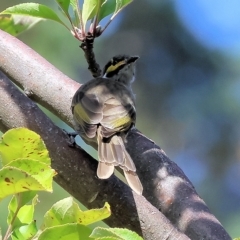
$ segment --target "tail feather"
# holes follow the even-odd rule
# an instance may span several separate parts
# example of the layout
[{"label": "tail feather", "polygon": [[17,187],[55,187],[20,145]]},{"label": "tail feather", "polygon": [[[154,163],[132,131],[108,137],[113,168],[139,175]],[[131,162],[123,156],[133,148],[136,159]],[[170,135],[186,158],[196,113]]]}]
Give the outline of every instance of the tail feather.
[{"label": "tail feather", "polygon": [[143,190],[142,185],[136,173],[136,168],[134,163],[125,148],[122,137],[117,135],[112,136],[109,142],[104,142],[101,136],[100,131],[101,127],[99,127],[97,136],[98,142],[98,154],[99,160],[97,172],[97,176],[102,179],[108,178],[113,174],[115,165],[123,169],[127,181],[130,187],[137,193],[141,195]]},{"label": "tail feather", "polygon": [[102,179],[106,179],[110,177],[113,174],[114,170],[114,165],[108,164],[103,162],[99,162],[98,164],[97,173],[98,178]]},{"label": "tail feather", "polygon": [[124,174],[127,181],[129,185],[137,194],[142,195],[143,189],[142,185],[136,173],[131,171],[124,171]]},{"label": "tail feather", "polygon": [[120,165],[124,165],[125,158],[124,153],[125,148],[122,142],[122,140],[119,136],[115,135],[111,138],[110,142],[109,147],[110,145],[110,149],[112,153],[116,163],[116,166]]},{"label": "tail feather", "polygon": [[99,161],[97,171],[97,176],[101,179],[106,179],[110,177],[113,174],[114,170],[114,157],[111,151],[109,151],[109,149],[108,144],[102,141],[101,136],[100,138],[98,134],[98,155]]},{"label": "tail feather", "polygon": [[127,171],[129,171],[136,172],[136,168],[134,163],[132,159],[126,150],[124,146],[125,161],[124,164],[124,169],[125,167]]}]

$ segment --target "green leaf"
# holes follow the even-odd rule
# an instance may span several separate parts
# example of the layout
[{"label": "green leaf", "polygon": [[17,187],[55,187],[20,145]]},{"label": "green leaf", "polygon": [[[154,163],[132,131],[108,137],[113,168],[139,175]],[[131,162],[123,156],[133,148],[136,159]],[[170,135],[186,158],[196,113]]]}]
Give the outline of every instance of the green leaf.
[{"label": "green leaf", "polygon": [[68,30],[68,27],[63,23],[55,12],[50,8],[44,5],[35,3],[22,3],[8,8],[2,12],[0,14],[9,14],[22,15],[34,17],[51,20],[55,21],[61,24],[67,28]]},{"label": "green leaf", "polygon": [[120,11],[125,7],[130,4],[133,0],[116,0],[116,5],[115,14],[116,14]]},{"label": "green leaf", "polygon": [[10,225],[16,212],[19,210],[18,207],[18,202],[16,196],[14,195],[11,200],[8,206],[8,216],[7,221],[8,225]]},{"label": "green leaf", "polygon": [[8,218],[7,220],[8,224],[11,224],[13,220],[13,217],[17,216],[16,217],[12,225],[12,229],[18,228],[24,225],[32,223],[35,206],[37,203],[38,196],[36,194],[35,196],[32,200],[32,203],[28,205],[23,205],[22,207],[21,199],[22,201],[21,194],[19,194],[14,196],[13,197],[8,205],[9,215],[8,213]]},{"label": "green leaf", "polygon": [[[37,201],[37,196],[35,191],[30,191],[26,192],[14,195],[11,200],[8,206],[8,216],[7,221],[9,225],[12,222],[13,218],[14,217],[16,212],[20,210],[21,208],[22,207],[31,200],[32,200],[32,204],[33,206],[36,205]],[[28,220],[29,224],[32,220],[32,217],[29,222]],[[21,215],[19,219],[22,219]],[[23,224],[19,224],[20,227]],[[26,212],[22,213],[25,214],[25,213]],[[16,223],[17,222],[13,223],[16,224]],[[20,222],[22,222],[21,220]],[[25,223],[27,223],[26,221]]]},{"label": "green leaf", "polygon": [[37,228],[36,221],[32,221],[30,224],[22,226],[14,230],[12,234],[11,233],[12,240],[21,240],[32,239],[32,237],[36,234],[38,230]]},{"label": "green leaf", "polygon": [[70,0],[70,6],[72,7],[75,19],[74,18],[74,22],[75,26],[80,27],[80,24],[82,20],[81,17],[81,10],[79,9],[78,0]]},{"label": "green leaf", "polygon": [[0,170],[0,199],[1,199],[9,195],[27,191],[31,190],[34,191],[40,190],[47,191],[52,191],[52,185],[53,177],[55,174],[54,170],[52,169],[45,163],[30,159],[19,159],[11,162]]},{"label": "green leaf", "polygon": [[99,13],[99,19],[98,17],[99,22],[104,18],[109,15],[114,13],[115,12],[116,4],[116,0],[105,0],[102,5]]},{"label": "green leaf", "polygon": [[[23,205],[25,206],[21,207],[18,213],[17,219],[18,217],[19,223],[20,221],[22,226],[22,224],[26,225],[24,224],[29,224],[31,223],[33,219],[34,209],[34,205]],[[17,227],[18,227],[18,226],[16,223],[12,226]]]},{"label": "green leaf", "polygon": [[108,0],[104,1],[101,7],[99,15],[99,21],[100,21],[105,17],[111,14],[113,14],[114,15],[110,18],[112,19],[125,7],[133,1],[134,0],[114,0],[116,1],[111,0]]},{"label": "green leaf", "polygon": [[[18,159],[9,163],[9,164],[4,167],[14,167],[23,171],[31,177],[35,179],[49,190],[51,191],[52,190],[51,186],[52,182],[52,179],[55,174],[55,171],[47,164],[34,159],[27,159],[21,158],[23,159]],[[32,190],[36,190],[34,189],[29,189]]]},{"label": "green leaf", "polygon": [[70,3],[70,0],[55,0],[67,16],[69,15],[68,11]]},{"label": "green leaf", "polygon": [[37,202],[37,191],[26,191],[28,192],[23,192],[17,195],[15,196],[17,196],[19,200],[18,202],[18,206],[21,207],[25,205],[34,199],[34,203],[36,204]]},{"label": "green leaf", "polygon": [[91,235],[91,230],[87,227],[79,224],[77,223],[70,223],[72,224],[67,224],[56,226],[49,228],[46,229],[39,235],[38,240],[57,240],[55,239],[62,240],[70,240],[68,239],[75,240],[93,240],[89,238],[90,233]]},{"label": "green leaf", "polygon": [[90,236],[92,238],[104,240],[112,240],[110,239],[119,240],[143,240],[139,235],[134,232],[127,229],[115,228],[106,228],[99,227],[95,228]]},{"label": "green leaf", "polygon": [[73,199],[74,198],[70,197],[62,200],[54,204],[51,208],[45,215],[42,229],[59,225],[69,223],[76,222],[85,225],[87,225],[97,221],[99,221],[106,218],[110,216],[110,209],[109,204],[106,203],[104,207],[100,209],[95,209],[84,211],[81,210],[78,205]]},{"label": "green leaf", "polygon": [[14,36],[16,36],[32,27],[37,23],[43,19],[24,16],[14,15],[0,15],[0,29]]},{"label": "green leaf", "polygon": [[103,0],[84,0],[82,13],[83,23],[84,28],[85,26],[87,21],[90,19],[94,18],[99,10],[101,5],[102,5]]},{"label": "green leaf", "polygon": [[[29,239],[34,236],[37,232],[37,228],[36,223],[33,219],[34,212],[35,206],[37,202],[37,195],[33,196],[33,193],[30,194],[25,193],[14,195],[10,202],[8,207],[9,211],[8,217],[7,221],[9,225],[11,225],[12,230],[12,234],[11,235],[13,240],[22,240]],[[32,198],[32,202],[28,205],[23,205],[31,198]]]},{"label": "green leaf", "polygon": [[50,209],[51,210],[47,211],[44,217],[43,226],[41,229],[47,228],[59,225],[76,222],[76,218],[77,212],[81,211],[79,208],[78,204],[75,202],[74,202],[72,197],[68,197],[55,203]]},{"label": "green leaf", "polygon": [[51,160],[50,160],[48,152],[44,143],[39,135],[32,131],[26,128],[16,128],[8,131],[2,136],[2,140],[0,142],[0,158],[2,162],[3,166],[10,162],[16,159],[21,158],[29,158],[33,159],[38,160],[47,164],[50,165]]},{"label": "green leaf", "polygon": [[74,11],[75,10],[78,8],[78,2],[77,1],[79,0],[70,0],[70,4]]},{"label": "green leaf", "polygon": [[98,221],[100,221],[107,218],[111,215],[110,205],[107,203],[105,203],[103,208],[95,209],[85,210],[87,211],[81,212],[83,213],[79,215],[79,219],[81,219],[82,224],[87,225],[94,223]]}]

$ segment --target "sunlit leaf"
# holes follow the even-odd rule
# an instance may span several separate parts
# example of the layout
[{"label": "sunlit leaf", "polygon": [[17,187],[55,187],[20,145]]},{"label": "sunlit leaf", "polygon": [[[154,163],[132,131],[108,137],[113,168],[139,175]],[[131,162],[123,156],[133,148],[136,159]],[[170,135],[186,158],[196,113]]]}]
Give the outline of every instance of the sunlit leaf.
[{"label": "sunlit leaf", "polygon": [[100,9],[104,1],[105,0],[85,0],[83,6],[82,16],[83,20],[83,25],[85,26],[87,21],[94,18],[94,17],[98,17],[99,19],[99,16],[96,16],[100,13]]},{"label": "sunlit leaf", "polygon": [[114,14],[118,13],[120,11],[134,0],[116,0],[116,4],[115,13]]},{"label": "sunlit leaf", "polygon": [[[29,192],[25,192],[14,195],[11,200],[8,206],[8,216],[7,221],[9,225],[12,222],[13,218],[15,215],[16,211],[20,209],[26,204],[30,201],[32,201],[32,207],[30,204],[29,206],[34,209],[34,205],[36,205],[37,201],[37,196],[35,191],[27,191]],[[20,216],[18,220],[18,216],[17,216],[15,221],[14,224],[20,226],[22,225],[22,221],[24,219],[21,215],[21,213],[20,212]],[[29,214],[29,212],[23,212],[24,216],[26,214]],[[29,224],[33,219],[32,220],[32,216],[28,222]],[[24,221],[23,221],[24,223],[28,223]],[[19,221],[19,219],[20,219],[22,220]],[[31,209],[30,210],[31,212]]]},{"label": "sunlit leaf", "polygon": [[83,4],[82,14],[83,22],[83,26],[85,26],[87,21],[90,19],[91,19],[96,15],[98,7],[99,1],[100,0],[85,0]]},{"label": "sunlit leaf", "polygon": [[55,21],[63,25],[67,28],[68,28],[60,19],[56,13],[50,8],[44,5],[36,3],[22,3],[8,8],[2,12],[0,14],[9,14],[22,15],[34,17],[51,20]]},{"label": "sunlit leaf", "polygon": [[[14,216],[15,219],[12,225],[12,229],[18,228],[24,225],[32,223],[35,206],[37,202],[37,195],[32,199],[32,203],[30,204],[21,206],[21,194],[17,194],[19,195],[14,195],[10,202],[8,206],[9,213],[8,215],[8,219],[7,221],[9,225],[12,221]],[[16,212],[17,212],[17,216],[15,216]]]},{"label": "sunlit leaf", "polygon": [[81,9],[79,9],[78,4],[78,0],[70,0],[70,6],[72,7],[75,19],[74,20],[75,25],[76,27],[80,27],[80,22],[82,21],[81,16]]},{"label": "sunlit leaf", "polygon": [[98,17],[99,22],[104,18],[109,15],[113,14],[115,12],[116,4],[116,0],[107,0],[103,2],[99,13],[99,19]]},{"label": "sunlit leaf", "polygon": [[9,224],[11,223],[16,211],[18,210],[18,203],[17,196],[14,195],[11,200],[8,206],[8,214],[7,223]]},{"label": "sunlit leaf", "polygon": [[25,16],[15,15],[0,15],[0,29],[14,36],[16,36],[32,27],[37,23],[43,19],[38,18],[34,17]]},{"label": "sunlit leaf", "polygon": [[37,227],[36,222],[34,219],[31,223],[20,227],[14,230],[12,234],[11,233],[12,240],[21,240],[32,239],[32,237],[36,234],[38,230]]},{"label": "sunlit leaf", "polygon": [[114,15],[110,18],[112,18],[118,14],[121,10],[133,1],[134,0],[105,0],[102,4],[99,15],[99,21],[100,21],[105,17],[112,14]]},{"label": "sunlit leaf", "polygon": [[104,207],[99,209],[95,209],[84,211],[81,210],[76,202],[70,197],[62,200],[54,204],[50,210],[45,214],[44,218],[43,229],[45,228],[63,224],[75,222],[85,225],[87,225],[104,219],[110,216],[110,208],[109,204],[106,203]]},{"label": "sunlit leaf", "polygon": [[0,170],[0,199],[1,199],[9,195],[27,191],[31,190],[34,191],[40,190],[47,191],[52,191],[52,186],[53,176],[55,175],[55,171],[48,165],[42,162],[30,159],[18,159],[11,162]]},{"label": "sunlit leaf", "polygon": [[72,6],[73,10],[76,10],[78,6],[78,0],[70,0],[70,5]]},{"label": "sunlit leaf", "polygon": [[34,132],[26,128],[16,128],[8,131],[2,136],[2,140],[0,142],[0,158],[2,162],[3,166],[10,162],[16,159],[21,158],[29,158],[41,161],[49,165],[51,161],[48,154],[48,150],[47,150],[45,145],[40,136]]},{"label": "sunlit leaf", "polygon": [[13,240],[22,240],[29,239],[34,236],[37,232],[37,228],[36,223],[33,218],[35,206],[37,202],[37,197],[36,193],[35,195],[32,199],[32,200],[31,204],[25,205],[22,203],[28,201],[33,194],[23,193],[15,195],[14,195],[9,204],[8,207],[9,212],[7,221],[9,225],[11,224],[12,233],[11,235]]},{"label": "sunlit leaf", "polygon": [[92,209],[84,211],[79,217],[81,217],[81,220],[82,224],[86,225],[91,224],[95,222],[100,221],[107,218],[111,215],[110,205],[107,203],[105,203],[103,208],[96,209]]},{"label": "sunlit leaf", "polygon": [[69,223],[76,222],[76,215],[77,217],[79,211],[81,211],[79,208],[78,204],[75,202],[74,201],[72,197],[70,197],[61,200],[57,202],[51,207],[49,211],[47,211],[44,217],[44,219],[42,229],[55,226],[64,224]]},{"label": "sunlit leaf", "polygon": [[63,11],[64,11],[66,15],[68,15],[68,11],[70,3],[70,0],[55,0],[59,5]]},{"label": "sunlit leaf", "polygon": [[[28,192],[23,192],[19,194],[18,193],[18,198],[20,198],[20,201],[18,202],[18,206],[21,207],[25,205],[31,201],[33,201],[32,203],[36,204],[37,202],[37,191],[26,191]],[[34,198],[34,202],[33,200]]]},{"label": "sunlit leaf", "polygon": [[128,239],[135,240],[143,240],[139,235],[134,232],[127,229],[113,228],[104,228],[99,227],[95,228],[90,236],[91,237],[96,239],[111,240],[109,239],[120,240]]},{"label": "sunlit leaf", "polygon": [[76,240],[74,239],[81,240],[92,240],[92,238],[89,238],[90,233],[91,235],[91,230],[87,227],[79,224],[77,223],[71,223],[67,224],[56,226],[49,228],[46,229],[39,235],[38,240],[54,240],[58,239],[65,240]]},{"label": "sunlit leaf", "polygon": [[[23,171],[30,176],[35,179],[44,186],[48,189],[49,189],[49,183],[51,186],[51,181],[53,176],[55,175],[55,171],[52,169],[51,169],[50,165],[40,161],[31,159],[27,159],[21,158],[23,159],[18,159],[9,163],[4,167],[14,167],[19,169]],[[33,190],[35,189],[30,189]]]}]

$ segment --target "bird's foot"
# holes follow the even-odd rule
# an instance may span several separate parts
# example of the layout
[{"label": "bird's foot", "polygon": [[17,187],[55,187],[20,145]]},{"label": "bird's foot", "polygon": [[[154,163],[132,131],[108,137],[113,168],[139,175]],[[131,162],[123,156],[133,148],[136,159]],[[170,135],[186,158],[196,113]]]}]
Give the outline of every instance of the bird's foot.
[{"label": "bird's foot", "polygon": [[68,144],[69,147],[76,147],[76,144],[75,139],[78,134],[77,132],[69,132],[64,129],[61,130],[69,137]]}]

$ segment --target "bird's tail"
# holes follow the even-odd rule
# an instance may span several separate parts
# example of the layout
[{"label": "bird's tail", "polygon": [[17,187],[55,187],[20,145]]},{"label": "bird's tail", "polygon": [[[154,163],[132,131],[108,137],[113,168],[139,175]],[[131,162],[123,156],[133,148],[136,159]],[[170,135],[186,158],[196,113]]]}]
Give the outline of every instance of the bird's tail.
[{"label": "bird's tail", "polygon": [[98,134],[98,152],[99,162],[97,172],[97,176],[102,179],[107,179],[113,174],[115,165],[123,169],[125,177],[130,187],[138,194],[142,194],[143,188],[141,183],[136,173],[136,169],[135,165],[132,160],[132,159],[126,150],[123,141],[122,137],[118,135],[114,135],[110,138],[106,139],[102,138],[100,134]]}]

